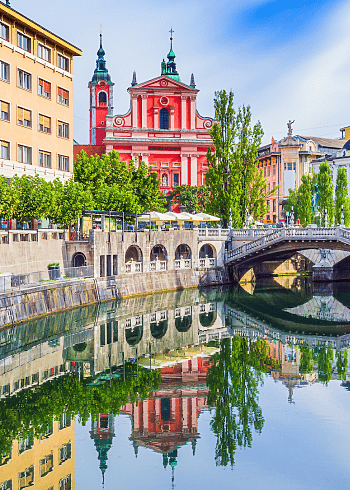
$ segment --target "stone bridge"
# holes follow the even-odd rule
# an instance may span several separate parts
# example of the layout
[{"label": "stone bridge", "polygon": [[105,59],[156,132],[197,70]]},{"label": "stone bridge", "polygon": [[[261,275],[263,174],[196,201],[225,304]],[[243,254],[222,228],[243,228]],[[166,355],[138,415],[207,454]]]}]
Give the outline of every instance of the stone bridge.
[{"label": "stone bridge", "polygon": [[[283,261],[289,259],[297,253],[308,255],[305,251],[311,249],[323,249],[327,251],[319,255],[320,261],[314,271],[316,278],[327,280],[333,279],[333,268],[336,263],[347,259],[350,251],[350,230],[343,227],[321,228],[313,228],[285,228],[269,230],[256,230],[252,229],[242,230],[232,230],[232,246],[245,238],[243,244],[225,252],[225,265],[238,280],[249,270],[264,262],[273,261]],[[344,253],[338,254],[338,258],[330,257],[329,251],[340,250]]]}]

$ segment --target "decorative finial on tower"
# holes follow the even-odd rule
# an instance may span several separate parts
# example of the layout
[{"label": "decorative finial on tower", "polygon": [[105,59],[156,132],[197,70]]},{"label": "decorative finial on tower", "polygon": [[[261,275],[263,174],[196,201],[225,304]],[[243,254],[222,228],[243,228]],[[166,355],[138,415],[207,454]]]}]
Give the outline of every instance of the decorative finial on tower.
[{"label": "decorative finial on tower", "polygon": [[6,0],[6,6],[10,6],[10,0]]},{"label": "decorative finial on tower", "polygon": [[172,51],[172,43],[173,39],[172,35],[174,32],[172,28],[172,26],[170,31],[169,31],[171,35],[170,39],[171,43],[171,48],[170,48]]},{"label": "decorative finial on tower", "polygon": [[174,62],[176,56],[173,50],[172,41],[173,43],[173,34],[174,32],[172,27],[170,31],[169,31],[171,35],[170,40],[171,41],[170,50],[167,56],[168,60],[168,62],[162,61],[161,66],[161,75],[165,75],[175,80],[180,81],[180,77],[176,69],[176,65],[175,60]]},{"label": "decorative finial on tower", "polygon": [[100,26],[100,48],[102,48],[102,23]]},{"label": "decorative finial on tower", "polygon": [[196,86],[193,72],[191,75],[190,86],[193,88],[197,87]]},{"label": "decorative finial on tower", "polygon": [[133,73],[132,83],[131,81],[131,86],[133,86],[137,85],[136,72],[135,70]]}]

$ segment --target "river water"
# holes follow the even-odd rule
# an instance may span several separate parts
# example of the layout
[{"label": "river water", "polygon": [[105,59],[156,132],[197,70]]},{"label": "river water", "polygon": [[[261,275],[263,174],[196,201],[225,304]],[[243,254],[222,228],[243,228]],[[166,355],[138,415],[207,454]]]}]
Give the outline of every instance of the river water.
[{"label": "river water", "polygon": [[314,284],[307,278],[290,276],[265,280],[252,285],[164,293],[79,308],[12,327],[0,332],[0,490],[33,487],[41,490],[130,489],[210,489],[214,488],[311,490],[350,488],[350,371],[348,365],[348,348],[350,341],[350,283]]}]

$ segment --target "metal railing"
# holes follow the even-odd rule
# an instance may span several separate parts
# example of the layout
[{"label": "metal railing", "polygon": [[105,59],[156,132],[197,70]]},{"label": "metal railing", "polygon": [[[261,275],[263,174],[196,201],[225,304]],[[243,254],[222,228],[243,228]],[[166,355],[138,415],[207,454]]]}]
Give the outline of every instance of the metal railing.
[{"label": "metal railing", "polygon": [[20,289],[32,285],[41,284],[47,282],[63,280],[69,279],[93,277],[93,265],[89,266],[85,266],[60,269],[55,269],[43,271],[15,274],[0,274],[0,292],[4,292],[16,288]]}]

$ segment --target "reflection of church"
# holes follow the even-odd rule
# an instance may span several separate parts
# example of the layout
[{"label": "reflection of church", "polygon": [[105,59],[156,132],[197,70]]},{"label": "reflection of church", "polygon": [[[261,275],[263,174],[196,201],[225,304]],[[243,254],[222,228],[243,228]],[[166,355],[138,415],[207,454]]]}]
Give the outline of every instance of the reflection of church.
[{"label": "reflection of church", "polygon": [[[206,374],[210,364],[210,357],[196,357],[172,366],[166,367],[161,370],[162,382],[157,390],[146,400],[127,404],[121,409],[120,413],[130,416],[132,424],[132,431],[130,439],[133,445],[136,458],[140,447],[150,448],[162,455],[164,467],[171,466],[173,475],[177,460],[178,448],[190,442],[194,456],[197,441],[199,437],[198,426],[198,417],[200,413],[206,406],[206,399],[208,391],[206,384]],[[95,443],[103,477],[107,467],[107,453],[111,446],[114,435],[114,417],[108,414],[99,414],[98,420],[93,421],[90,434]]]}]

